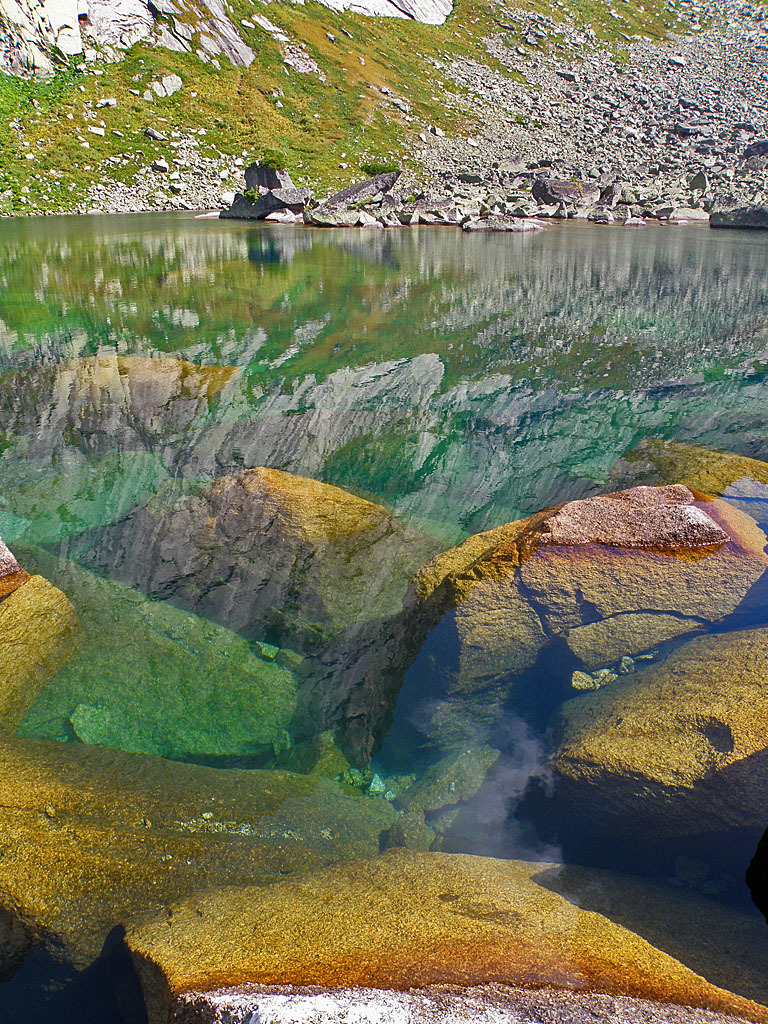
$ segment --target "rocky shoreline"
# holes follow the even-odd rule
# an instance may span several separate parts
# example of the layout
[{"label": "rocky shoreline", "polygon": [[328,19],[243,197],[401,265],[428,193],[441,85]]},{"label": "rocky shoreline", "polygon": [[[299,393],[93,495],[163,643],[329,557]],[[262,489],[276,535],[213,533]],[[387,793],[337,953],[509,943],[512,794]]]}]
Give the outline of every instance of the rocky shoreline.
[{"label": "rocky shoreline", "polygon": [[[764,208],[768,201],[768,111],[764,79],[768,48],[766,8],[741,1],[676,6],[675,12],[690,23],[690,32],[661,44],[640,37],[628,38],[626,63],[607,48],[599,48],[585,30],[536,14],[499,12],[499,34],[486,40],[490,58],[499,70],[470,61],[436,62],[436,71],[456,84],[448,105],[483,128],[474,134],[453,137],[404,113],[413,138],[416,170],[408,167],[391,193],[397,207],[382,211],[374,203],[357,210],[388,226],[404,224],[460,223],[464,219],[505,218],[496,228],[519,229],[507,219],[580,216],[599,222],[708,221],[710,212],[720,211],[722,226],[761,226],[761,213],[756,224],[743,224],[744,216],[729,219],[731,209]],[[244,158],[200,156],[197,134],[167,139],[174,166],[144,168],[137,183],[127,188],[105,179],[93,187],[88,203],[77,212],[128,212],[228,208],[235,197],[230,187],[242,173]],[[563,195],[541,187],[550,179],[576,186],[581,194]],[[505,31],[513,28],[525,31],[526,46],[512,47],[505,42]]]}]

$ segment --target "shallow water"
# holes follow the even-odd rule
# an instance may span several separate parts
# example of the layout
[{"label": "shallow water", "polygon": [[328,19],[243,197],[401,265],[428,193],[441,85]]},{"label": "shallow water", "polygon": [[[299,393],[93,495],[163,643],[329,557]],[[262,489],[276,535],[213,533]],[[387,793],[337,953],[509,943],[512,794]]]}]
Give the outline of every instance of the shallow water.
[{"label": "shallow water", "polygon": [[[620,814],[606,795],[606,829],[578,826],[552,792],[550,757],[562,702],[592,700],[570,688],[573,671],[612,670],[611,688],[649,679],[697,638],[765,624],[761,561],[735,558],[732,583],[719,586],[661,560],[634,604],[613,607],[580,583],[571,607],[566,578],[535,554],[524,585],[493,579],[427,623],[399,614],[409,577],[436,553],[471,536],[565,501],[650,481],[619,458],[645,441],[683,442],[768,460],[768,236],[662,226],[636,231],[568,223],[534,236],[480,236],[427,228],[399,232],[311,231],[165,216],[0,220],[0,533],[26,569],[42,573],[74,602],[86,634],[80,649],[43,690],[19,727],[19,737],[107,747],[222,768],[306,771],[314,735],[331,730],[352,766],[338,791],[382,806],[370,853],[398,811],[416,807],[433,849],[574,862],[639,873],[749,910],[743,872],[768,816],[643,837],[622,835]],[[331,507],[323,529],[281,512],[270,524],[272,547],[254,547],[259,501],[210,489],[212,480],[264,466],[331,484],[386,508],[395,518]],[[40,953],[4,986],[8,1006],[39,1004],[39,1018],[80,1019],[82,992],[110,990],[99,1019],[141,1019],[120,955],[69,985]],[[544,607],[545,636],[523,630],[516,650],[471,616],[499,601],[498,586],[538,595],[519,615]],[[595,653],[585,656],[579,628],[650,609],[656,618]],[[768,527],[768,484],[737,473],[723,490],[733,509]],[[309,836],[300,841],[307,868],[351,855],[349,847]],[[291,494],[305,517],[323,508],[321,494]],[[618,594],[640,578],[632,560],[616,573]],[[756,972],[735,991],[766,1001]],[[713,766],[723,746],[706,718]],[[681,594],[707,591],[707,601],[688,609]],[[382,667],[377,651],[406,650]],[[657,629],[663,614],[685,622]],[[682,938],[673,954],[687,962]]]}]

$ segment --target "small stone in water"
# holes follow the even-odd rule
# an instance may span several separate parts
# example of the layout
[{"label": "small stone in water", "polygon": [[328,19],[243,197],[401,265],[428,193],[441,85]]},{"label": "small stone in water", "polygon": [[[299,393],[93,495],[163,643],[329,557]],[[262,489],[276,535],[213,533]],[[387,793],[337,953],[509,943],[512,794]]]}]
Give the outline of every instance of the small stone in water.
[{"label": "small stone in water", "polygon": [[628,656],[623,656],[619,665],[619,674],[628,674],[634,671],[634,659]]},{"label": "small stone in water", "polygon": [[370,793],[375,794],[383,794],[386,792],[387,788],[381,776],[376,773],[374,773],[368,788]]},{"label": "small stone in water", "polygon": [[574,689],[580,691],[588,691],[597,689],[598,687],[595,681],[591,675],[582,671],[577,670],[572,674],[571,684]]}]

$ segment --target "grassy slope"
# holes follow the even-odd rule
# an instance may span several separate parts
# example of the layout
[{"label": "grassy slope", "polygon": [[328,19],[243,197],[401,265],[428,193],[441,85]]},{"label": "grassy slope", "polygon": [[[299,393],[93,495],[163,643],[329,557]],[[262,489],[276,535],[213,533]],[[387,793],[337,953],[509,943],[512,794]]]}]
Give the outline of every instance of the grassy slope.
[{"label": "grassy slope", "polygon": [[[138,168],[162,150],[142,133],[148,123],[168,131],[207,128],[203,153],[255,157],[277,150],[296,176],[318,188],[359,180],[365,162],[408,162],[408,136],[425,124],[439,125],[449,133],[472,129],[460,108],[446,101],[443,78],[432,62],[460,55],[491,63],[482,39],[514,13],[486,0],[458,0],[454,13],[442,27],[427,26],[404,20],[338,14],[311,1],[304,6],[272,3],[264,10],[293,40],[302,41],[328,78],[323,85],[316,76],[285,71],[280,45],[260,29],[241,29],[257,56],[250,69],[235,68],[223,60],[220,71],[193,56],[139,44],[120,63],[103,66],[103,75],[83,74],[64,68],[52,83],[34,83],[0,75],[0,123],[12,125],[0,135],[0,211],[71,209],[81,199],[90,183],[107,174],[115,180],[132,181]],[[568,5],[534,0],[514,4],[517,10],[537,10],[559,19],[568,10],[577,24],[592,26],[598,38],[620,48],[622,33],[660,38],[675,24],[668,0],[646,0],[644,5],[617,0],[620,18],[612,16],[606,0],[573,0]],[[173,71],[181,75],[186,87],[173,97],[150,104],[129,90],[143,91],[153,75]],[[411,124],[374,86],[384,85],[409,102],[414,120]],[[252,0],[230,0],[235,23],[255,12]],[[95,109],[96,101],[107,96],[118,99],[115,108]],[[89,124],[107,128],[103,138],[86,131]],[[25,185],[29,190],[26,206],[18,202]],[[120,163],[104,166],[106,158],[120,156]],[[278,108],[275,93],[280,89],[282,106]],[[90,149],[82,148],[80,138],[90,142]],[[515,33],[504,29],[516,45]]]}]

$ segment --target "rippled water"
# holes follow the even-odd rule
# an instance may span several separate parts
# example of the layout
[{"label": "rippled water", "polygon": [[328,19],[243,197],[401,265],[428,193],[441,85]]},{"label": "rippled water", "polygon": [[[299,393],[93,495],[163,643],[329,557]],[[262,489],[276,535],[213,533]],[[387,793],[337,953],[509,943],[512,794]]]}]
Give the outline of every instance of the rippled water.
[{"label": "rippled water", "polygon": [[[0,221],[0,534],[24,566],[60,587],[77,609],[85,639],[27,711],[16,735],[227,769],[306,773],[324,756],[327,791],[286,870],[304,870],[392,845],[579,863],[634,872],[749,910],[743,872],[768,816],[749,817],[765,798],[750,792],[740,813],[718,815],[722,794],[701,781],[658,813],[675,785],[675,729],[715,774],[741,741],[722,704],[747,698],[738,690],[704,715],[699,690],[672,707],[664,679],[687,657],[676,678],[691,680],[711,659],[739,675],[720,648],[692,647],[766,624],[761,543],[741,539],[744,519],[728,528],[734,540],[707,563],[586,552],[583,565],[559,567],[538,552],[511,576],[497,567],[487,578],[467,559],[451,562],[454,599],[406,597],[408,579],[436,554],[470,537],[562,502],[641,483],[673,482],[622,455],[650,441],[706,446],[768,461],[768,237],[691,228],[628,230],[568,224],[535,236],[485,237],[440,229],[370,232],[258,227],[172,216]],[[639,788],[608,774],[605,793],[558,786],[563,705],[608,699],[575,691],[572,673],[608,671],[617,704],[640,723],[620,741],[642,751],[635,762],[605,733],[619,763],[651,773]],[[28,1000],[78,1020],[90,986],[39,951],[5,987],[10,1022]],[[127,967],[117,954],[96,985],[106,1002],[101,1019],[140,1020]],[[768,482],[738,471],[725,480],[726,508],[768,527]],[[670,736],[649,734],[641,679],[670,711]],[[342,842],[322,836],[324,825],[363,813],[372,820]],[[239,476],[257,466],[341,487],[352,499],[279,476]],[[765,1002],[759,969],[741,980],[708,978]],[[272,842],[267,832],[239,824],[239,842]],[[685,942],[679,939],[673,954],[705,974]],[[695,829],[696,799],[715,809]],[[125,994],[114,1003],[109,972],[115,971]],[[182,880],[168,899],[200,885]],[[299,828],[286,810],[279,828]],[[761,779],[762,752],[749,763]],[[728,764],[741,794],[740,767]]]}]

